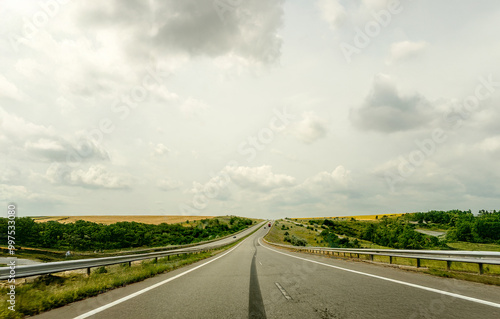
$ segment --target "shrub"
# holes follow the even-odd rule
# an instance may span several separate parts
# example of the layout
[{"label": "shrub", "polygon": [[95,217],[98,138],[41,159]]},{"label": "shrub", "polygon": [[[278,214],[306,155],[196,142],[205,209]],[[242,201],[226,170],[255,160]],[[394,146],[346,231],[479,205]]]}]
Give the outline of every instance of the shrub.
[{"label": "shrub", "polygon": [[107,273],[108,271],[105,266],[100,266],[102,267],[99,267],[93,272],[97,274]]}]

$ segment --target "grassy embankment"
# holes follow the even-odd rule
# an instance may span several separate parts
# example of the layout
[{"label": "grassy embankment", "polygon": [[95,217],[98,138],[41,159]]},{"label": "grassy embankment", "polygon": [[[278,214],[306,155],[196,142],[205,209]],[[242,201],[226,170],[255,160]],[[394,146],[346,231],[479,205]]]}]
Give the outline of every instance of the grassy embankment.
[{"label": "grassy embankment", "polygon": [[[500,266],[496,265],[484,265],[484,275],[478,275],[478,264],[454,262],[451,264],[450,271],[446,270],[446,261],[425,260],[421,260],[421,271],[434,275],[445,277],[461,279],[489,284],[500,285]],[[283,220],[279,220],[272,228],[266,238],[270,242],[291,245],[284,240],[286,232],[290,236],[294,235],[307,241],[307,246],[316,247],[328,247],[320,235],[322,228],[315,225],[307,225],[309,219],[303,218],[304,219]],[[447,244],[455,249],[471,250],[500,251],[500,245],[490,244],[477,244],[460,242]],[[393,257],[392,263],[398,265],[416,267],[416,259]],[[365,240],[358,239],[361,248],[384,249],[390,249],[390,247],[381,246]],[[374,262],[389,263],[389,256],[374,256]],[[361,260],[369,260],[369,256],[360,255]]]},{"label": "grassy embankment", "polygon": [[7,287],[0,288],[0,318],[13,319],[22,318],[28,315],[34,315],[55,308],[63,306],[69,303],[91,297],[115,288],[121,287],[131,283],[138,282],[162,273],[168,272],[186,265],[211,257],[232,247],[245,239],[249,235],[234,243],[213,251],[196,254],[190,254],[160,258],[156,263],[153,259],[133,263],[130,267],[126,264],[122,264],[96,268],[92,272],[90,276],[79,273],[72,273],[55,276],[41,276],[31,282],[16,285],[16,312],[9,310],[6,296],[8,291]]}]

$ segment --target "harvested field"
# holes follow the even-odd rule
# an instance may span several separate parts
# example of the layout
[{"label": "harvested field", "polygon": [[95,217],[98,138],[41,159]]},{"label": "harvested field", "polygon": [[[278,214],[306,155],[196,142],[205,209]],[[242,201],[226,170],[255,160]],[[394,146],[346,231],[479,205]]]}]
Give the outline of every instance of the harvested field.
[{"label": "harvested field", "polygon": [[119,222],[135,222],[149,224],[155,224],[168,223],[166,224],[182,223],[188,221],[195,221],[209,218],[213,218],[213,216],[193,216],[171,215],[96,215],[94,216],[55,216],[33,217],[35,222],[39,222],[56,221],[60,223],[73,223],[78,220],[82,220],[87,221],[104,224],[111,224]]}]

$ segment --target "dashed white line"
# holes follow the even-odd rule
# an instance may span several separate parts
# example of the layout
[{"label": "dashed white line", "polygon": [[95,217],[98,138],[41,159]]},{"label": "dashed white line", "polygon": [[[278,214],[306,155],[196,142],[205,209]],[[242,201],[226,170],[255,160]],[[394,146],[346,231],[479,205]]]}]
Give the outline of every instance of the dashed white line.
[{"label": "dashed white line", "polygon": [[292,299],[291,297],[281,285],[277,282],[275,284],[287,300],[291,300]]}]

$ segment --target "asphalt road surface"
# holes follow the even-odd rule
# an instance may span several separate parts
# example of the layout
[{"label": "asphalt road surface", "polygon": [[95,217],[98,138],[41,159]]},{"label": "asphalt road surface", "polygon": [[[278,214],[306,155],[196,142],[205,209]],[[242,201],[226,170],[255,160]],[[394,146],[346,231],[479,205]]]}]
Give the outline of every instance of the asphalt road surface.
[{"label": "asphalt road surface", "polygon": [[210,258],[177,270],[48,312],[33,318],[100,318],[104,319],[115,318],[232,318],[399,318],[500,318],[500,287],[437,277],[381,265],[343,260],[301,253],[295,253],[263,244],[261,238],[268,231],[262,228],[234,248]]}]

